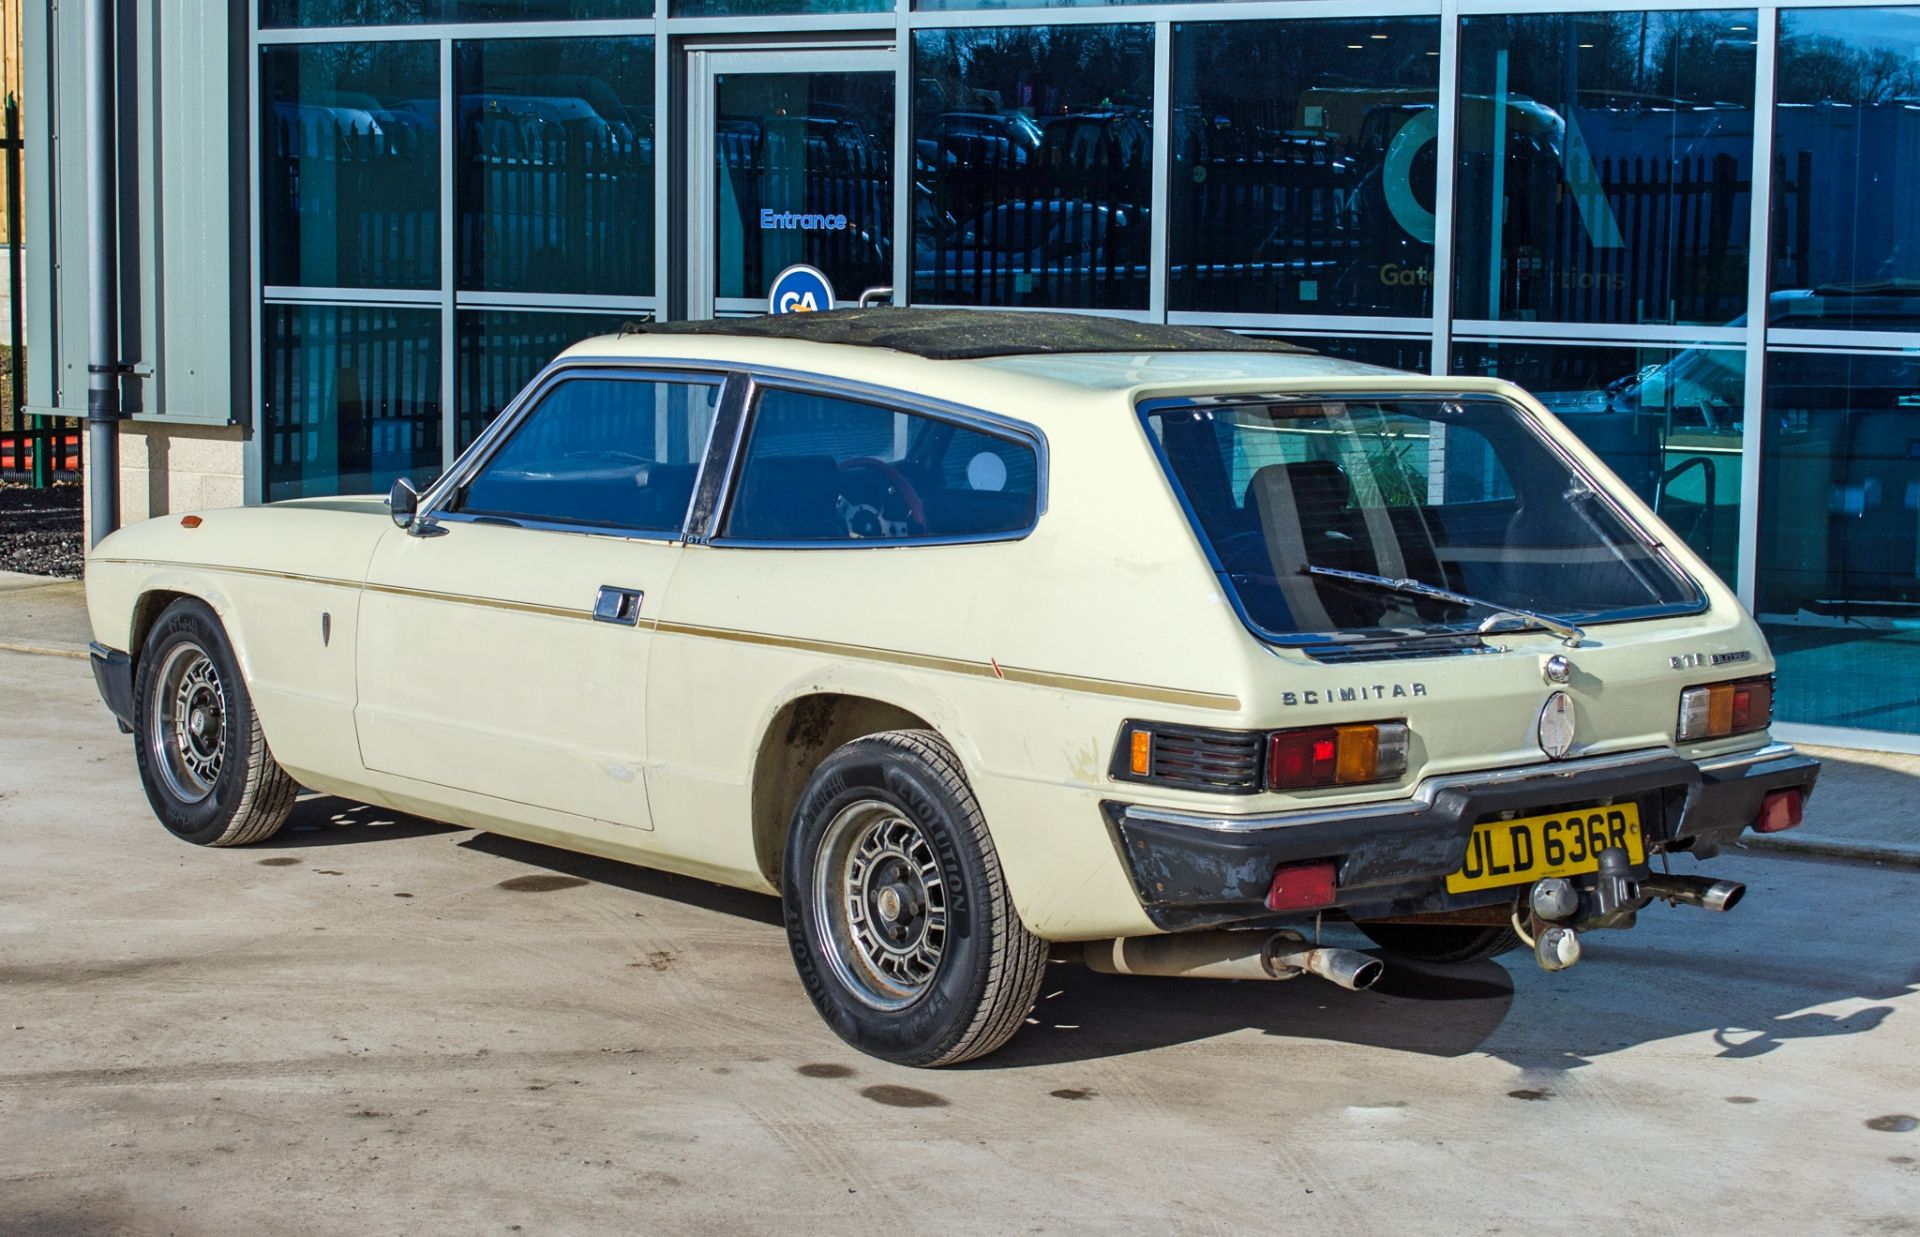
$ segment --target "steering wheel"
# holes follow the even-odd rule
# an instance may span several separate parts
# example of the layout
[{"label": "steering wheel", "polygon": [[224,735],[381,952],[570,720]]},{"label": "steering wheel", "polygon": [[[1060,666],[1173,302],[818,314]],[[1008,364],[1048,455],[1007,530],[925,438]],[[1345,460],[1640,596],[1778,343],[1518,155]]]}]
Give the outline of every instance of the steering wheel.
[{"label": "steering wheel", "polygon": [[871,456],[851,458],[837,465],[842,473],[868,473],[877,475],[906,505],[909,525],[917,531],[925,531],[926,517],[924,502],[914,485],[896,465]]}]

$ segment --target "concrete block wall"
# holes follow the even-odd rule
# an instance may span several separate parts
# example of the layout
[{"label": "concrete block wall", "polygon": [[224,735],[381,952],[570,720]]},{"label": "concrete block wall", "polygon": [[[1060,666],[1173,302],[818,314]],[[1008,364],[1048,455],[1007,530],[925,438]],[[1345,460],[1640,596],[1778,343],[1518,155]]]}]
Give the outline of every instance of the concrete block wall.
[{"label": "concrete block wall", "polygon": [[245,432],[240,426],[212,426],[129,421],[120,428],[120,518],[123,526],[170,513],[242,505],[245,500],[244,478]]}]

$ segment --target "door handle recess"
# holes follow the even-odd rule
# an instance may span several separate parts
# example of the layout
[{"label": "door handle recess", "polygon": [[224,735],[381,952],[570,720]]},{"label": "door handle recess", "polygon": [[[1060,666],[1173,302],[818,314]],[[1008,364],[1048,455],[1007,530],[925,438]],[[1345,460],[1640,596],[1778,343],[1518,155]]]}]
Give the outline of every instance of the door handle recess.
[{"label": "door handle recess", "polygon": [[599,588],[593,612],[593,620],[631,626],[637,625],[644,597],[643,590],[604,585]]}]

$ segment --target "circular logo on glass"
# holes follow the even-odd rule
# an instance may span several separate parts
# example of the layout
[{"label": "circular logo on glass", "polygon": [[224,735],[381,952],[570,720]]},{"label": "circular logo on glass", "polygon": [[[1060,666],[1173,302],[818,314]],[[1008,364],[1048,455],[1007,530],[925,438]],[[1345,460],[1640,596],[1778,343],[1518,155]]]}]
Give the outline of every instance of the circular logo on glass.
[{"label": "circular logo on glass", "polygon": [[1576,726],[1574,703],[1565,691],[1554,691],[1547,699],[1540,713],[1537,726],[1538,743],[1543,752],[1553,760],[1563,759],[1570,751],[1574,743]]}]

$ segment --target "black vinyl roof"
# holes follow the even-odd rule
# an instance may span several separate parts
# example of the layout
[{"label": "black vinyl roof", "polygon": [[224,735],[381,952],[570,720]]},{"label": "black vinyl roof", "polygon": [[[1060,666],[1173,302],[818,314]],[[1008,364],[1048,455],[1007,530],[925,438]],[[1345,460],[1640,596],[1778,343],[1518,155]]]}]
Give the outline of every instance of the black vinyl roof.
[{"label": "black vinyl roof", "polygon": [[929,359],[954,360],[1060,353],[1235,352],[1310,354],[1311,350],[1278,341],[1250,338],[1216,328],[1159,325],[1072,313],[878,307],[729,319],[643,324],[628,329],[646,334],[716,335],[743,338],[776,339],[884,348]]}]

